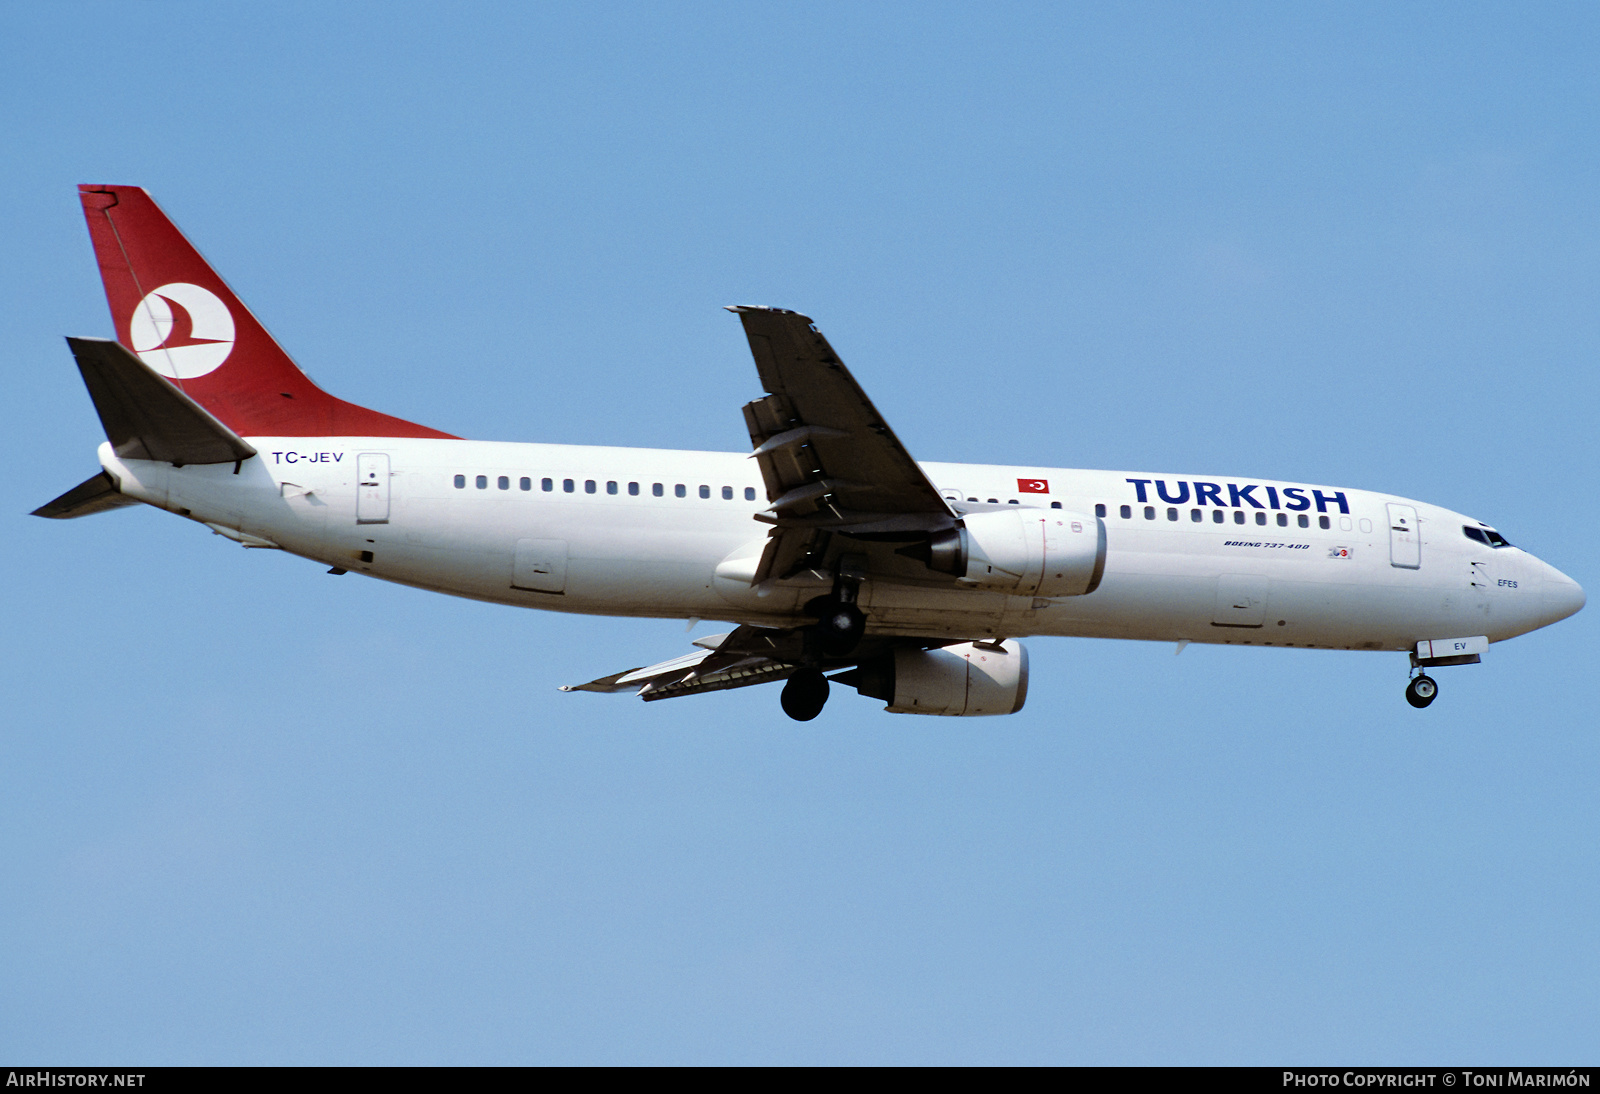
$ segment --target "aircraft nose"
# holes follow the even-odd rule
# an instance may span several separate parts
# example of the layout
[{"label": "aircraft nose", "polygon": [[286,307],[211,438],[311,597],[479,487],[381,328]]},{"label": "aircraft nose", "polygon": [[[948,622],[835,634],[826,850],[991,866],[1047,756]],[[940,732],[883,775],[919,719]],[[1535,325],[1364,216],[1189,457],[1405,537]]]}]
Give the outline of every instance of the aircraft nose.
[{"label": "aircraft nose", "polygon": [[1586,605],[1586,593],[1577,583],[1553,567],[1544,564],[1545,570],[1542,597],[1542,621],[1545,626],[1571,616]]}]

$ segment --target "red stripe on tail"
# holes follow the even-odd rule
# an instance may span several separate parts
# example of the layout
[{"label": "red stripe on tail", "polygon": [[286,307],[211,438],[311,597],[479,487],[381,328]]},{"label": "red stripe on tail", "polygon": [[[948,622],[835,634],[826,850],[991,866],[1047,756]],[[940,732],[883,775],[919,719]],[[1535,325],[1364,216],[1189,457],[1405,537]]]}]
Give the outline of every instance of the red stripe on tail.
[{"label": "red stripe on tail", "polygon": [[119,340],[234,431],[242,436],[362,436],[452,438],[452,435],[345,402],[319,389],[295,364],[141,187],[86,185],[78,188]]}]

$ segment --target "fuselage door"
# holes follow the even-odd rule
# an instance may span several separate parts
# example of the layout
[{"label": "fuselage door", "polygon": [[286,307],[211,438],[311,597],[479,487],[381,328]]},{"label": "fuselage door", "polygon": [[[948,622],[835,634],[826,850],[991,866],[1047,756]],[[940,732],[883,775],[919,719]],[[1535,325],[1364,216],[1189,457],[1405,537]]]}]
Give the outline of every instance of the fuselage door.
[{"label": "fuselage door", "polygon": [[390,510],[390,463],[388,453],[362,453],[357,456],[358,485],[357,504],[357,524],[377,524],[388,523]]},{"label": "fuselage door", "polygon": [[1391,563],[1393,567],[1420,569],[1420,538],[1417,512],[1414,506],[1389,503],[1387,507],[1390,529]]}]

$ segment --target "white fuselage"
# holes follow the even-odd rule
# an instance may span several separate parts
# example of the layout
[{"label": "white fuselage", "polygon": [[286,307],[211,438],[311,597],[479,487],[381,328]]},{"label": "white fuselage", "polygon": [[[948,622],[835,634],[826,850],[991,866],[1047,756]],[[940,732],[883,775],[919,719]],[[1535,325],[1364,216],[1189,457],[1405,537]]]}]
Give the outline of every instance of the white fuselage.
[{"label": "white fuselage", "polygon": [[[829,577],[814,572],[752,588],[751,579],[769,528],[753,518],[769,505],[755,461],[734,453],[420,439],[249,437],[260,455],[241,464],[185,466],[119,459],[103,444],[101,463],[131,497],[200,521],[250,546],[277,547],[334,567],[455,595],[556,611],[648,617],[705,618],[779,627],[807,623],[800,606],[829,587]],[[1066,635],[1327,648],[1403,650],[1424,639],[1476,634],[1501,641],[1564,617],[1582,605],[1582,590],[1553,568],[1515,547],[1492,548],[1462,534],[1475,520],[1441,508],[1385,494],[1253,479],[924,462],[928,478],[958,507],[1016,503],[1094,516],[1103,505],[1107,550],[1103,579],[1090,595],[1042,599],[976,590],[933,574],[928,585],[865,582],[860,598],[872,634],[940,637]],[[1048,493],[1020,493],[1019,479],[1047,482]],[[1392,523],[1410,509],[1412,531],[1396,532]]]}]

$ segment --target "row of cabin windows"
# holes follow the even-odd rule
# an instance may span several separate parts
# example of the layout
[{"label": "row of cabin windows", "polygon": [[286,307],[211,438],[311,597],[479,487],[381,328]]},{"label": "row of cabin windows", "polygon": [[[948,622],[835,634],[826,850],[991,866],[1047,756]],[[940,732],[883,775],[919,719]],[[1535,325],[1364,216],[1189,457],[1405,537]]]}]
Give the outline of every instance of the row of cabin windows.
[{"label": "row of cabin windows", "polygon": [[[1212,523],[1221,524],[1226,522],[1226,510],[1212,509]],[[1196,524],[1204,521],[1204,510],[1196,508],[1189,511],[1189,519]],[[1157,507],[1148,505],[1143,507],[1143,517],[1147,520],[1157,520]],[[1242,510],[1233,510],[1233,522],[1240,525],[1247,524],[1247,513]],[[1289,514],[1281,511],[1276,513],[1276,524],[1280,527],[1289,527]],[[1119,514],[1122,519],[1133,519],[1133,506],[1121,504]],[[1180,510],[1174,506],[1166,509],[1166,519],[1175,522],[1180,519]],[[1309,514],[1297,514],[1297,525],[1301,528],[1310,528]],[[1263,526],[1268,525],[1268,515],[1265,511],[1255,513],[1255,524]],[[1318,526],[1325,531],[1331,528],[1330,517],[1321,514],[1318,518]],[[1102,503],[1095,506],[1096,516],[1103,518],[1108,514],[1107,506]]]},{"label": "row of cabin windows", "polygon": [[[595,480],[583,480],[583,493],[597,494],[601,485]],[[504,491],[511,489],[511,477],[502,475],[496,478],[495,484],[498,489]],[[604,484],[606,495],[619,495],[621,486],[618,481],[612,480]],[[532,477],[522,476],[517,481],[520,491],[531,491],[534,487]],[[561,481],[563,493],[574,493],[578,490],[576,480],[568,478]],[[554,492],[556,480],[545,477],[539,480],[542,492]],[[482,490],[489,488],[489,476],[477,475],[474,479],[475,488]],[[688,497],[688,487],[684,484],[674,484],[673,489],[674,497],[683,498]],[[719,490],[723,500],[734,500],[735,488],[723,485]],[[629,496],[640,496],[641,483],[627,482],[626,491]],[[652,483],[651,494],[655,497],[665,497],[665,483]],[[467,475],[457,473],[454,477],[454,488],[465,489],[467,485]],[[698,496],[703,499],[712,498],[712,487],[703,484],[698,487]],[[756,501],[756,489],[747,486],[743,492],[745,501]]]}]

